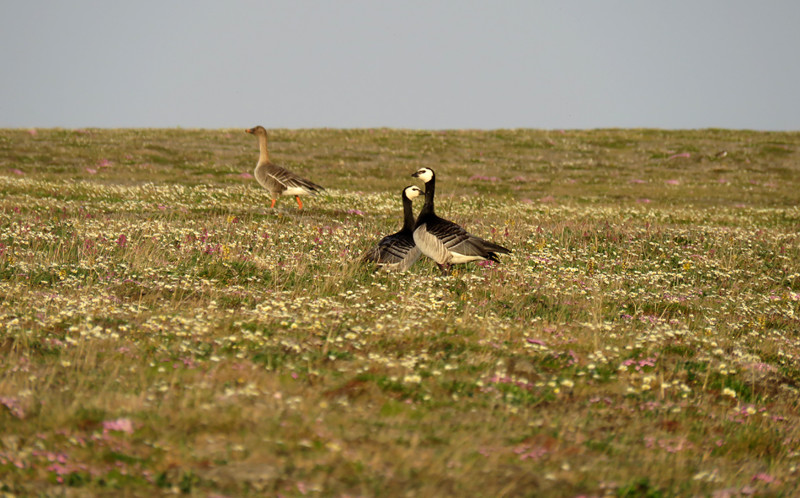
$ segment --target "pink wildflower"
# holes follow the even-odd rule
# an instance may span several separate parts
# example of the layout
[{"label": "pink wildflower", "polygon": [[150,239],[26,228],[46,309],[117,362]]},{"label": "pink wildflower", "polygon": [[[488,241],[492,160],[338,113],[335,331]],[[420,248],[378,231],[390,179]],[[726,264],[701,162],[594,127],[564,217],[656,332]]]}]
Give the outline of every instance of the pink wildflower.
[{"label": "pink wildflower", "polygon": [[751,481],[761,481],[766,483],[770,483],[777,482],[779,481],[774,477],[762,472],[763,473],[758,473],[752,477]]},{"label": "pink wildflower", "polygon": [[71,469],[67,466],[59,463],[55,463],[47,467],[47,471],[55,472],[57,475],[62,476],[70,473]]},{"label": "pink wildflower", "polygon": [[526,459],[539,460],[543,456],[548,453],[547,448],[543,447],[534,447],[528,444],[523,444],[514,449],[514,453],[518,455],[520,460],[528,460]]},{"label": "pink wildflower", "polygon": [[124,432],[128,434],[132,434],[134,429],[133,428],[133,424],[130,419],[124,418],[121,418],[113,420],[108,420],[103,422],[103,427],[104,433],[115,431]]},{"label": "pink wildflower", "polygon": [[13,416],[19,419],[23,419],[25,416],[25,412],[19,402],[16,398],[2,396],[0,399],[0,405],[5,406]]},{"label": "pink wildflower", "polygon": [[777,371],[777,368],[770,364],[761,362],[750,363],[745,365],[745,368],[759,372],[764,372],[769,373]]},{"label": "pink wildflower", "polygon": [[500,181],[498,177],[491,176],[491,177],[483,175],[474,175],[469,178],[470,181],[480,180],[479,181],[497,182]]},{"label": "pink wildflower", "polygon": [[544,448],[536,448],[530,451],[520,454],[520,460],[524,460],[529,459],[537,460],[549,452]]}]

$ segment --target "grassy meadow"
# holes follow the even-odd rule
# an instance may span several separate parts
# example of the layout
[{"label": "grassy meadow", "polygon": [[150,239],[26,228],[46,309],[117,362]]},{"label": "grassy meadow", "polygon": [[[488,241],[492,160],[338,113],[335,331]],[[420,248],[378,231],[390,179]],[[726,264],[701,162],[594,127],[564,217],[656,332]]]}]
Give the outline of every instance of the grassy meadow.
[{"label": "grassy meadow", "polygon": [[[252,179],[258,144],[243,128],[232,130],[0,130],[0,496],[566,496],[798,496],[800,455],[800,133],[632,130],[558,131],[271,130],[270,158],[329,189],[298,212],[294,198],[284,197],[270,210],[268,193]],[[401,191],[421,165],[437,171],[437,213],[514,251],[498,264],[468,264],[443,278],[433,262],[423,258],[405,274],[378,271],[357,261],[362,252],[401,226]]]}]

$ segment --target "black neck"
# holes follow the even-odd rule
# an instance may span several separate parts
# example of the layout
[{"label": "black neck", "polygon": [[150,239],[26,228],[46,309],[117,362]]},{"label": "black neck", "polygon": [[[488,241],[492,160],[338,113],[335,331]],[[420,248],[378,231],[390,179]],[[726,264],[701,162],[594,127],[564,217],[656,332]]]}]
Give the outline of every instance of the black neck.
[{"label": "black neck", "polygon": [[434,205],[435,183],[435,175],[429,182],[425,183],[425,201],[422,209],[420,213],[420,216],[434,213]]},{"label": "black neck", "polygon": [[403,193],[402,197],[404,213],[404,220],[403,229],[406,230],[413,231],[415,224],[415,218],[413,214],[412,207],[412,200],[410,199]]}]

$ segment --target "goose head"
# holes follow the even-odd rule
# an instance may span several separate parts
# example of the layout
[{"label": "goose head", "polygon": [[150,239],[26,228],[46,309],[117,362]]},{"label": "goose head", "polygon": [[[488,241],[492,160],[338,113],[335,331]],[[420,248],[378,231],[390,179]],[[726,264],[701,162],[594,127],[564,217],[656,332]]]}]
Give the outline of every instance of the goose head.
[{"label": "goose head", "polygon": [[435,178],[435,174],[433,170],[429,168],[422,168],[410,176],[418,178],[426,183],[430,182],[431,180]]},{"label": "goose head", "polygon": [[264,127],[259,125],[259,126],[254,127],[249,129],[246,129],[245,132],[251,134],[258,136],[259,135],[267,135],[267,131]]},{"label": "goose head", "polygon": [[423,194],[423,192],[419,187],[415,186],[407,186],[403,191],[403,196],[408,199],[412,200],[419,196]]}]

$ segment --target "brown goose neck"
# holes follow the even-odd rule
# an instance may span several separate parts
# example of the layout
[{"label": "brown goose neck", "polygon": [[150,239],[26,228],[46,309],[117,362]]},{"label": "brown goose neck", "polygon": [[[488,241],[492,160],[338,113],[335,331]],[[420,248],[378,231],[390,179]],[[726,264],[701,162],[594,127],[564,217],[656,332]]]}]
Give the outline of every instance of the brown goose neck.
[{"label": "brown goose neck", "polygon": [[268,156],[267,135],[265,134],[259,134],[258,138],[260,153],[259,160],[259,164],[261,164],[269,162]]}]

